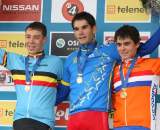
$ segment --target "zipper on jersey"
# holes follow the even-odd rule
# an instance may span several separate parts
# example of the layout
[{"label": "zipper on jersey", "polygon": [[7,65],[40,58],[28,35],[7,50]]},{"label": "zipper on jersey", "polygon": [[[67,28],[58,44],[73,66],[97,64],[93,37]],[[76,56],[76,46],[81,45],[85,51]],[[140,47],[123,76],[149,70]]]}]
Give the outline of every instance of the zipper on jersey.
[{"label": "zipper on jersey", "polygon": [[[32,88],[33,80],[32,81],[31,79],[31,83],[30,90],[28,100],[27,110],[26,117],[29,118],[30,117],[29,110],[30,104],[32,93]],[[33,72],[32,79],[33,79],[34,75],[34,74]]]},{"label": "zipper on jersey", "polygon": [[127,98],[125,98],[124,101],[124,107],[125,111],[124,109],[124,114],[125,126],[129,125],[128,124],[127,121]]}]

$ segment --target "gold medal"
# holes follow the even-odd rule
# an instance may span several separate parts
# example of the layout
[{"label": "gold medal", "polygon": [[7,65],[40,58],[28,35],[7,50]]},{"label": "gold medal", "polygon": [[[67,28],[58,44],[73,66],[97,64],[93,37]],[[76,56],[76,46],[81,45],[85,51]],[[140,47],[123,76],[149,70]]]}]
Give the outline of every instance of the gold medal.
[{"label": "gold medal", "polygon": [[29,92],[30,90],[30,82],[26,82],[25,89],[26,92]]},{"label": "gold medal", "polygon": [[127,93],[125,88],[122,88],[122,93],[121,91],[120,96],[123,100],[124,99],[127,97]]},{"label": "gold medal", "polygon": [[28,92],[30,91],[30,85],[25,85],[25,91]]},{"label": "gold medal", "polygon": [[81,84],[83,82],[83,78],[80,76],[76,78],[78,79],[76,80],[78,84]]}]

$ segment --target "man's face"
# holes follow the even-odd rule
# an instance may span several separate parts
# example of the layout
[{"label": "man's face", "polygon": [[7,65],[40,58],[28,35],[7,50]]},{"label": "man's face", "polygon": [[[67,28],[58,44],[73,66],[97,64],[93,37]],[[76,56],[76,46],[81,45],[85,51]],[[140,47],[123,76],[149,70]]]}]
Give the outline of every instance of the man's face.
[{"label": "man's face", "polygon": [[81,44],[87,44],[93,40],[96,30],[96,26],[91,27],[86,20],[76,20],[74,23],[74,34],[76,38],[80,43]]},{"label": "man's face", "polygon": [[25,33],[25,40],[27,47],[28,53],[31,54],[35,54],[43,50],[43,47],[46,40],[46,37],[43,36],[41,31],[30,28],[28,28]]},{"label": "man's face", "polygon": [[117,44],[117,48],[122,60],[125,61],[123,60],[127,60],[131,58],[135,58],[133,57],[135,56],[137,52],[137,48],[139,47],[139,43],[135,43],[132,39],[128,37],[123,39],[120,37],[118,37],[116,42]]}]

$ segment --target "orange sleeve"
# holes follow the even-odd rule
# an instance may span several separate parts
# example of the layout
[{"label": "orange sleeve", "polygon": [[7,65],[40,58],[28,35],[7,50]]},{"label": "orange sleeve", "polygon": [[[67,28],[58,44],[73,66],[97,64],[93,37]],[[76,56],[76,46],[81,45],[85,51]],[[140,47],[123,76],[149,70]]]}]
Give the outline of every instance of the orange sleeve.
[{"label": "orange sleeve", "polygon": [[156,58],[152,60],[154,60],[152,67],[152,69],[155,74],[160,76],[160,58]]}]

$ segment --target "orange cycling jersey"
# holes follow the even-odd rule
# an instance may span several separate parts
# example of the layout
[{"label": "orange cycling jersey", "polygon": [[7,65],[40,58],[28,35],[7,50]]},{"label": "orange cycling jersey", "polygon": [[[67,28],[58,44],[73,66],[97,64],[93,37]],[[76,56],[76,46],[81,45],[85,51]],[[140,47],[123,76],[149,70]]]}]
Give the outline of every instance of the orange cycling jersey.
[{"label": "orange cycling jersey", "polygon": [[[146,128],[150,128],[154,129],[155,125],[155,121],[156,117],[155,110],[156,105],[155,104],[155,98],[160,79],[160,58],[150,59],[152,58],[138,58],[130,74],[127,85],[123,89],[122,83],[120,77],[120,65],[115,66],[114,74],[113,83],[114,81],[113,90],[113,107],[115,111],[114,114],[114,127],[133,126],[141,126]],[[125,78],[127,72],[130,65],[130,62],[126,63],[123,63],[123,66],[122,71]]]}]

